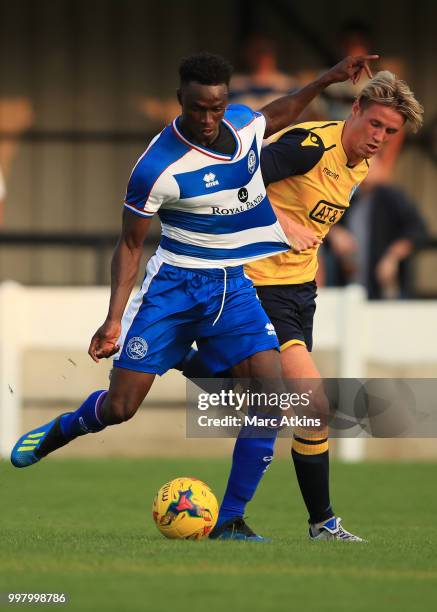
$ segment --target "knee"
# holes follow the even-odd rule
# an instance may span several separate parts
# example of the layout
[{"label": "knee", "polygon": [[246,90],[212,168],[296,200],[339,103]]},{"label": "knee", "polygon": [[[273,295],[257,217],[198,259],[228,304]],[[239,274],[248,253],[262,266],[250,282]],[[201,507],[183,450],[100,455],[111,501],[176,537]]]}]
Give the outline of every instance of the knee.
[{"label": "knee", "polygon": [[326,396],[322,395],[324,396],[316,397],[312,407],[313,414],[317,417],[319,417],[322,422],[326,426],[329,415],[329,402]]},{"label": "knee", "polygon": [[329,402],[327,398],[324,394],[317,394],[312,397],[310,404],[307,406],[301,406],[295,410],[297,417],[305,417],[309,427],[316,429],[314,430],[326,429],[328,425],[330,412],[329,407]]},{"label": "knee", "polygon": [[102,407],[102,414],[106,425],[119,424],[125,422],[132,418],[138,409],[139,406],[130,399],[119,396],[115,396],[111,397],[107,397]]}]

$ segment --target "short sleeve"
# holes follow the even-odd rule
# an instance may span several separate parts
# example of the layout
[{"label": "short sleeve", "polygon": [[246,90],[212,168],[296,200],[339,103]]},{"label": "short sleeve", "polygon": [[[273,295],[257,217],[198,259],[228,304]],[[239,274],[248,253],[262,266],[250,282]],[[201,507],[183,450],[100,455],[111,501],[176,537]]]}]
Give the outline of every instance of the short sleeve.
[{"label": "short sleeve", "polygon": [[138,160],[131,174],[128,184],[124,203],[125,207],[142,217],[152,217],[168,198],[169,192],[169,183],[171,177],[167,176],[166,171],[169,165],[168,156],[165,151],[160,150],[157,146],[153,146],[158,139],[158,136],[151,143],[146,151]]},{"label": "short sleeve", "polygon": [[141,158],[133,170],[128,183],[125,200],[125,207],[142,217],[152,217],[162,204],[164,200],[164,195],[159,188],[159,177],[154,176],[152,169],[147,167],[147,164],[141,162]]},{"label": "short sleeve", "polygon": [[301,128],[296,128],[288,131],[284,134],[275,142],[263,148],[261,154],[261,166],[264,181],[266,185],[283,179],[291,176],[307,174],[321,159],[325,151],[325,147],[320,136],[308,130]]}]

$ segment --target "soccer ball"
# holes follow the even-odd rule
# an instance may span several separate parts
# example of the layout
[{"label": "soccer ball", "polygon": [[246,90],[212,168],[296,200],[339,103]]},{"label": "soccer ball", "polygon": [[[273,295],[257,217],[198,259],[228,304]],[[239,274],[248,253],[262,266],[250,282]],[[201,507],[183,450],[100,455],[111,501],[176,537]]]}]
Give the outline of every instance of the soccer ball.
[{"label": "soccer ball", "polygon": [[215,525],[218,517],[218,505],[216,497],[210,488],[203,482],[195,478],[187,477],[179,477],[165,484],[159,489],[153,501],[152,512],[153,519],[158,529],[165,537],[173,539],[184,539],[197,540],[207,537]]}]

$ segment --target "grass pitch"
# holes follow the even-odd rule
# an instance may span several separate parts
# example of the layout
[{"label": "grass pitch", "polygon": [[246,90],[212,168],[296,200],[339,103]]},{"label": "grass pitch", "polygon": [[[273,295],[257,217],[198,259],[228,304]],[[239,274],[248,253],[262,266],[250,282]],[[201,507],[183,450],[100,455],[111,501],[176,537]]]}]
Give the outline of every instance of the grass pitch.
[{"label": "grass pitch", "polygon": [[207,481],[220,498],[225,485],[229,462],[224,460],[62,460],[50,458],[31,468],[17,470],[0,461],[1,520],[0,529],[0,594],[15,592],[63,592],[69,596],[68,610],[213,612],[234,611],[284,611],[304,609],[308,611],[404,611],[437,609],[437,522],[435,516],[437,493],[435,485],[437,464],[393,464],[331,465],[332,496],[336,511],[345,518],[345,527],[368,539],[369,544],[335,543],[310,543],[306,536],[306,515],[297,487],[291,462],[274,461],[247,513],[251,527],[274,540],[270,543],[204,542],[166,541],[157,531],[152,521],[150,509],[154,493],[163,482],[180,475],[192,475]]}]

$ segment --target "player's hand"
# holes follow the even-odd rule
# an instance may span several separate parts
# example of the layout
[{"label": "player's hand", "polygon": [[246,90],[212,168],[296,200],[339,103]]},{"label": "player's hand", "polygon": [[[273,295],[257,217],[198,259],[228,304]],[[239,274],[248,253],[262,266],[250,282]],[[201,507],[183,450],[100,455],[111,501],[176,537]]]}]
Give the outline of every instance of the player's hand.
[{"label": "player's hand", "polygon": [[104,324],[97,330],[91,340],[88,353],[97,364],[101,358],[109,358],[120,350],[119,349],[118,340],[121,334],[121,323],[117,321],[106,320]]},{"label": "player's hand", "polygon": [[360,79],[364,71],[370,79],[373,76],[368,62],[379,59],[379,55],[373,54],[374,55],[354,56],[349,56],[345,58],[329,70],[325,75],[325,76],[330,83],[343,82],[351,78],[353,84],[357,83]]},{"label": "player's hand", "polygon": [[316,236],[315,232],[311,229],[296,223],[288,224],[287,233],[287,237],[289,238],[293,251],[298,253],[307,249],[312,248],[322,243],[322,240]]}]

